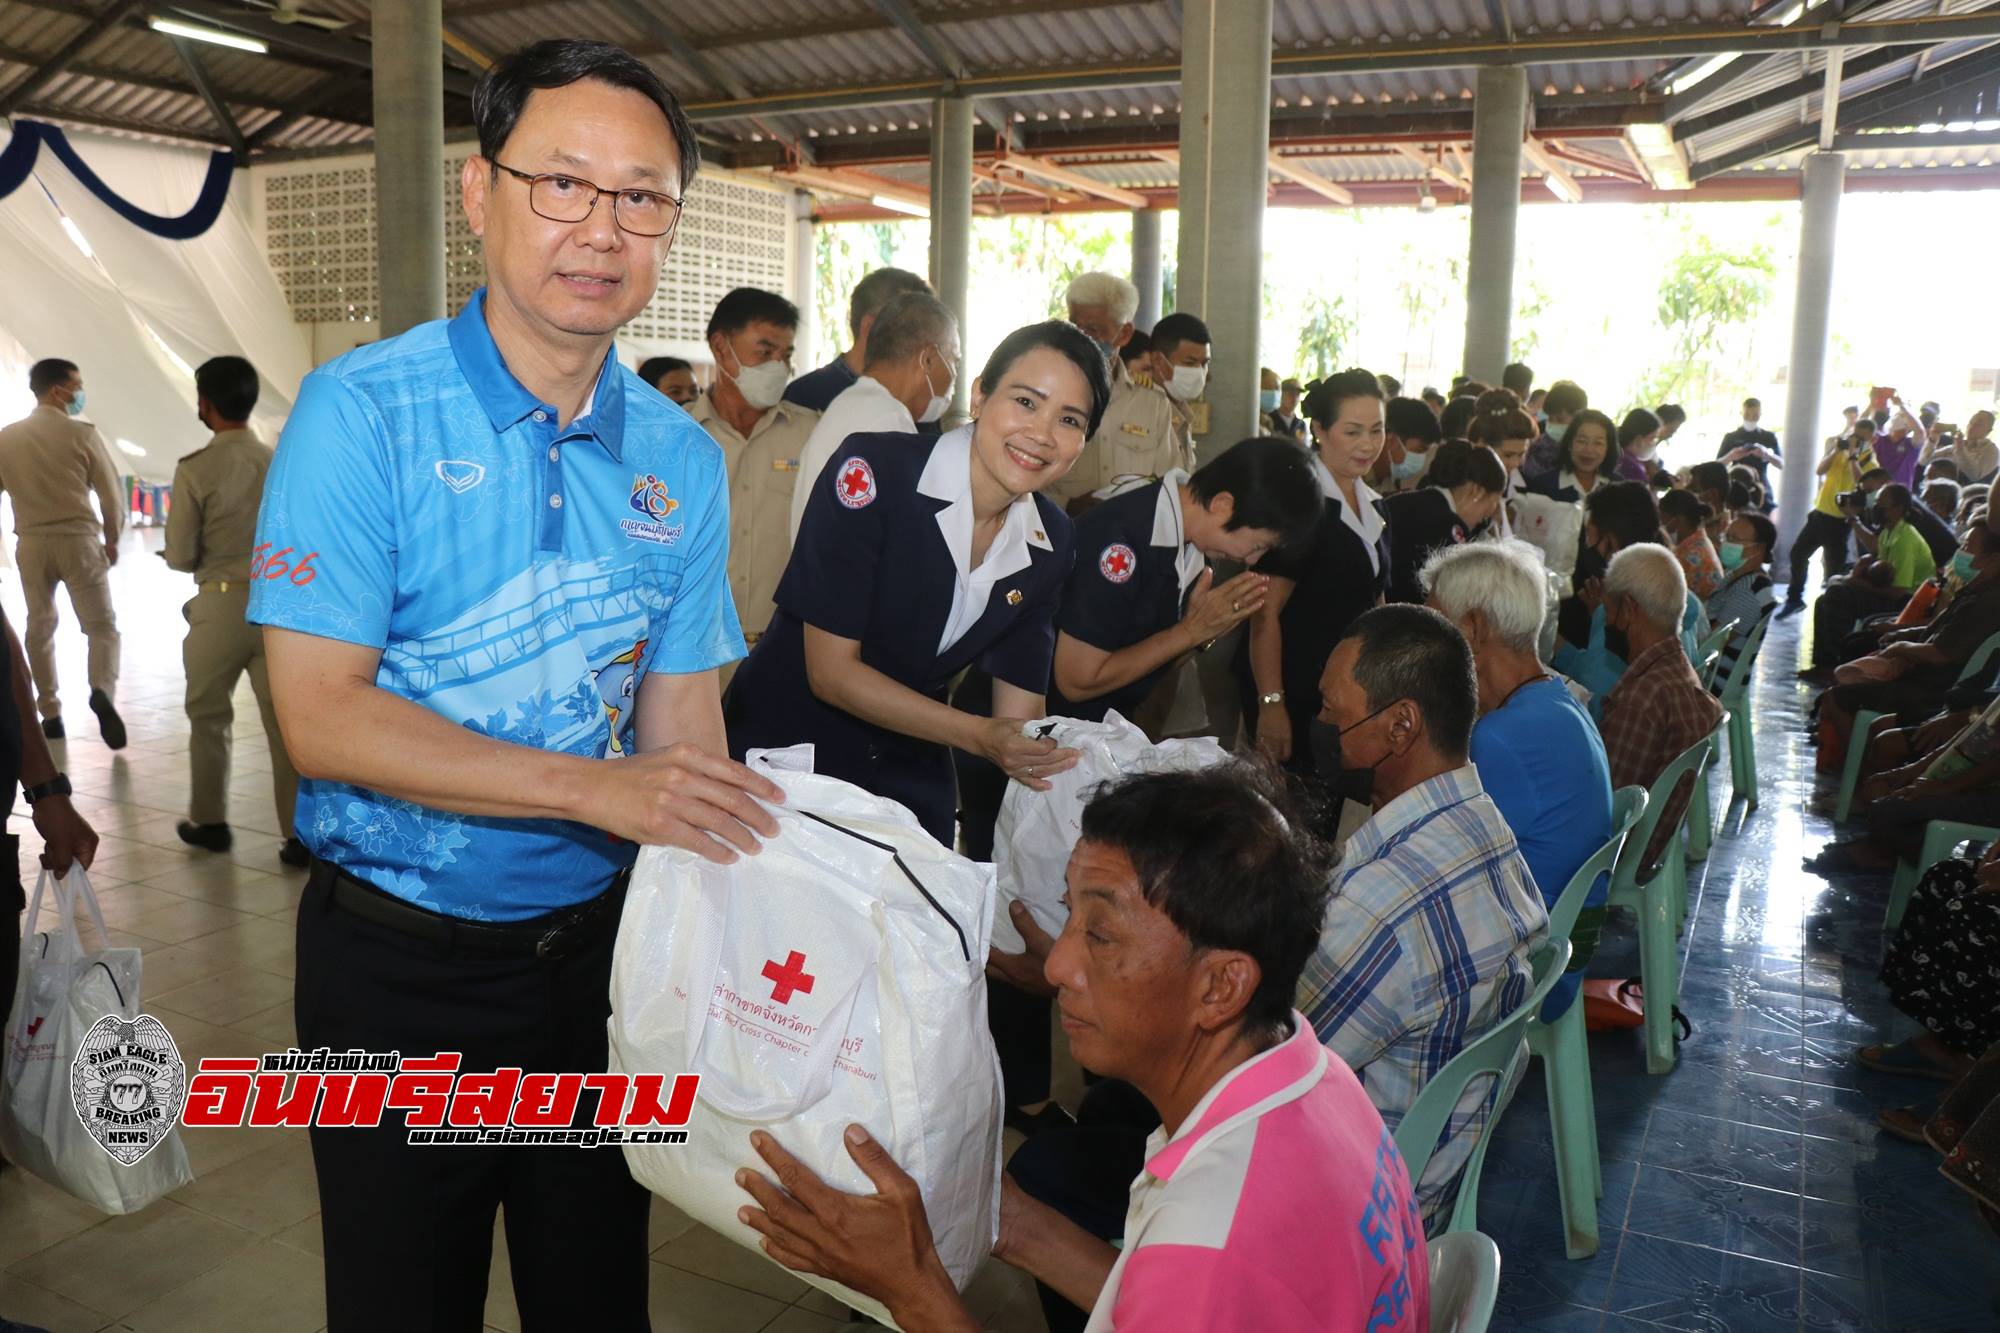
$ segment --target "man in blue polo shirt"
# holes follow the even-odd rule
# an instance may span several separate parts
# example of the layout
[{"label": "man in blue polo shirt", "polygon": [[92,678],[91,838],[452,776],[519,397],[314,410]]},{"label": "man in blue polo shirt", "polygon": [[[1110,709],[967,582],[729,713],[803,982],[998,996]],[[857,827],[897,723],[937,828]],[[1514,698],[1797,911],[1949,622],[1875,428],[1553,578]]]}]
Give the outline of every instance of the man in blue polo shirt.
[{"label": "man in blue polo shirt", "polygon": [[[463,168],[463,206],[485,245],[488,284],[460,314],[344,356],[306,377],[266,482],[248,617],[265,626],[271,685],[284,738],[303,779],[296,823],[315,860],[299,913],[295,1005],[301,1047],[460,1054],[463,1071],[602,1072],[611,950],[635,844],[672,844],[727,862],[777,829],[757,800],[782,800],[779,789],[727,759],[715,671],[744,652],[726,581],[728,489],[720,452],[699,428],[617,363],[611,335],[650,301],[698,155],[685,115],[653,70],[615,46],[563,39],[539,43],[491,68],[474,95],[481,150]],[[314,1129],[331,1328],[478,1328],[483,1318],[495,1208],[504,1207],[516,1296],[526,1328],[646,1328],[648,1200],[614,1148],[411,1146],[397,1113],[380,1130]],[[589,1124],[597,1098],[586,1094],[571,1123]]]}]

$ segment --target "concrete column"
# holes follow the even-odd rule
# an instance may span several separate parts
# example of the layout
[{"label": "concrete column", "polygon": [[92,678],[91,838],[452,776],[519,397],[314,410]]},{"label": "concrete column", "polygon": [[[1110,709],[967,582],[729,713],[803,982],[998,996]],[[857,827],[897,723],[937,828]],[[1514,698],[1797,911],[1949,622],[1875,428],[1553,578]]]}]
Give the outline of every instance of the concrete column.
[{"label": "concrete column", "polygon": [[1203,461],[1257,431],[1262,303],[1262,237],[1268,181],[1272,0],[1184,0],[1179,253],[1176,306],[1204,318],[1213,338],[1213,363],[1205,396],[1210,409],[1209,431],[1198,440],[1198,454]]},{"label": "concrete column", "polygon": [[446,316],[442,98],[443,82],[441,0],[378,0],[372,16],[374,150],[375,154],[378,266],[382,337],[397,335],[415,325]]},{"label": "concrete column", "polygon": [[1773,578],[1789,581],[1789,550],[1812,507],[1818,479],[1814,474],[1825,432],[1822,413],[1832,294],[1835,280],[1837,227],[1846,166],[1845,154],[1814,151],[1803,163],[1800,249],[1782,443],[1788,465],[1779,473],[1779,550],[1786,558],[1773,560]]},{"label": "concrete column", "polygon": [[800,325],[795,339],[794,366],[802,372],[820,365],[825,358],[816,341],[824,333],[816,328],[816,252],[813,215],[813,198],[808,190],[794,190],[792,197],[791,276],[789,297],[800,311]]},{"label": "concrete column", "polygon": [[1162,296],[1162,260],[1161,215],[1157,209],[1134,210],[1132,215],[1131,250],[1131,279],[1139,291],[1139,302],[1134,319],[1135,328],[1149,332],[1160,316]]},{"label": "concrete column", "polygon": [[[931,198],[930,262],[936,295],[956,316],[968,364],[977,364],[968,329],[969,280],[972,216],[972,192],[975,119],[972,99],[960,96],[938,99],[933,105],[933,186]],[[957,376],[948,420],[962,420],[968,409],[968,374],[961,373]]]},{"label": "concrete column", "polygon": [[1479,68],[1475,89],[1466,333],[1461,369],[1477,380],[1497,385],[1509,356],[1517,223],[1521,185],[1521,146],[1527,130],[1528,93],[1525,68],[1514,66]]}]

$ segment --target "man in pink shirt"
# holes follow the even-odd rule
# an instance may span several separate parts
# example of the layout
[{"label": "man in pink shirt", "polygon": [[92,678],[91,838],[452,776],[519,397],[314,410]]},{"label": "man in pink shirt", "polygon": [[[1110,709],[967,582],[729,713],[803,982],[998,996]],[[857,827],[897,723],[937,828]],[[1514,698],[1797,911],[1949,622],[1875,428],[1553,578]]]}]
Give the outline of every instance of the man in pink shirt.
[{"label": "man in pink shirt", "polygon": [[[1131,1192],[1121,1251],[1005,1181],[996,1253],[1090,1312],[1089,1333],[1201,1329],[1206,1333],[1417,1332],[1428,1328],[1428,1266],[1420,1217],[1404,1162],[1357,1079],[1290,1005],[1329,894],[1324,852],[1283,812],[1284,796],[1260,770],[1228,768],[1130,777],[1088,805],[1067,874],[1070,918],[1044,963],[1075,1056],[1087,1068],[1131,1082],[1162,1116]],[[756,1202],[740,1213],[778,1263],[831,1278],[881,1301],[910,1333],[954,1333],[978,1328],[936,1255],[918,1187],[858,1125],[848,1128],[849,1152],[879,1191],[862,1197],[830,1189],[765,1133],[751,1140],[777,1181],[745,1169],[737,1178]]]}]

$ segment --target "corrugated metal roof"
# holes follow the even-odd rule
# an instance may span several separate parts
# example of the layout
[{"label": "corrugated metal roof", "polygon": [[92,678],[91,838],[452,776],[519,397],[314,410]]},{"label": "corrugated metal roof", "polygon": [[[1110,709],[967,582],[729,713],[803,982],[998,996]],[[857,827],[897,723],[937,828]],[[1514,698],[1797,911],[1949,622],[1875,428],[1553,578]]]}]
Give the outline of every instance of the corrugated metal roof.
[{"label": "corrugated metal roof", "polygon": [[[678,53],[623,0],[445,0],[447,29],[480,50],[495,56],[555,33],[588,35],[637,48],[685,96],[714,102],[742,89],[761,94],[933,79],[933,61],[873,0],[731,0],[724,6],[637,0],[696,52]],[[1123,62],[1172,62],[1180,51],[1179,6],[1170,0],[1108,0],[1093,7],[1028,6],[1010,13],[1007,0],[910,0],[940,47],[963,69],[982,74]],[[218,133],[171,45],[134,17],[98,36],[72,70],[31,98],[37,111],[119,122],[140,132],[217,139]],[[247,133],[276,120],[277,108],[309,103],[331,76],[352,78],[354,91],[283,127],[265,142],[275,149],[367,143],[367,127],[330,117],[368,114],[366,75],[316,58],[278,52],[266,57],[202,45],[201,57]],[[1489,0],[1273,0],[1273,42],[1278,53],[1494,34]],[[1594,31],[1644,32],[1682,25],[1745,23],[1774,0],[1498,0],[1515,37]],[[1273,109],[1291,115],[1316,108],[1469,106],[1474,71],[1458,68],[1279,77],[1272,86]],[[1168,128],[1178,122],[1180,88],[1173,82],[1151,86],[981,98],[981,120],[1095,131],[1123,123]],[[735,117],[704,122],[703,134],[727,144],[770,139],[919,142],[930,128],[931,103],[919,98],[895,105]],[[0,55],[21,58],[0,68],[0,90],[81,31],[85,18],[46,1],[0,0]],[[1530,65],[1529,82],[1538,97],[1615,95],[1653,86],[1677,61],[1628,59]],[[1677,119],[1728,105],[1823,69],[1822,54],[1763,57],[1676,106]],[[1693,137],[1687,145],[1696,162],[1736,151],[1817,112],[1817,93]],[[1400,179],[1420,170],[1398,153],[1344,151],[1312,162],[1332,179]],[[348,20],[334,37],[365,41],[371,0],[303,0],[306,12]],[[1849,81],[1848,98],[1911,77],[1914,53]],[[1884,0],[1867,10],[1870,20],[1939,12],[1939,0]],[[1953,1],[1954,12],[1995,7],[2000,0]],[[1978,49],[1983,43],[1960,43],[1931,57]]]}]

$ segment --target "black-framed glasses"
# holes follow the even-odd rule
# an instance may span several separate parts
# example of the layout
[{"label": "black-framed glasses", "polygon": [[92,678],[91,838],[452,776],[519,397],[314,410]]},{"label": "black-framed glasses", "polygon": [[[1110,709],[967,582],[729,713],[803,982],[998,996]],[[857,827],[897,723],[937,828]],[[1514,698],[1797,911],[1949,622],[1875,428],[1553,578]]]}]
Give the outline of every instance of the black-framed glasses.
[{"label": "black-framed glasses", "polygon": [[636,236],[659,237],[671,235],[681,215],[684,200],[653,191],[633,188],[610,190],[577,176],[561,173],[530,174],[492,160],[492,165],[527,184],[531,210],[545,219],[562,223],[581,223],[590,217],[600,196],[611,196],[615,224],[621,229]]}]

